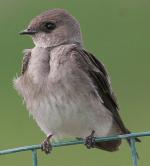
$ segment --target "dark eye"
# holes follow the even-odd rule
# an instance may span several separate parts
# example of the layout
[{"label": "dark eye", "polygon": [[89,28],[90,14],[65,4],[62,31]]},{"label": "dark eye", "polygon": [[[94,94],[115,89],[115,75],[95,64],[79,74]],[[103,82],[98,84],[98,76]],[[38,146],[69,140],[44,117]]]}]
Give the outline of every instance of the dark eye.
[{"label": "dark eye", "polygon": [[44,26],[47,31],[51,31],[51,30],[55,29],[56,25],[52,22],[48,22],[44,24]]}]

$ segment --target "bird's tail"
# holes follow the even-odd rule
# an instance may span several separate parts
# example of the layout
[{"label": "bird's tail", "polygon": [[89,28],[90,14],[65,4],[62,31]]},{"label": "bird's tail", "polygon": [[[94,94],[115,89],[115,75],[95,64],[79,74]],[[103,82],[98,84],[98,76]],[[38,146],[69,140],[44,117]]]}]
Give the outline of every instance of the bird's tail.
[{"label": "bird's tail", "polygon": [[96,148],[111,152],[117,151],[121,143],[121,139],[119,140],[112,141],[100,142],[96,142],[95,145]]},{"label": "bird's tail", "polygon": [[[113,141],[100,142],[96,142],[95,145],[96,148],[111,152],[116,151],[118,150],[121,143],[121,139]],[[124,134],[130,134],[131,133],[127,128],[124,132]],[[130,147],[131,147],[131,142],[129,138],[127,138],[127,141]],[[137,142],[141,142],[142,141],[138,138],[135,138],[136,143]],[[138,157],[138,154],[137,155]]]}]

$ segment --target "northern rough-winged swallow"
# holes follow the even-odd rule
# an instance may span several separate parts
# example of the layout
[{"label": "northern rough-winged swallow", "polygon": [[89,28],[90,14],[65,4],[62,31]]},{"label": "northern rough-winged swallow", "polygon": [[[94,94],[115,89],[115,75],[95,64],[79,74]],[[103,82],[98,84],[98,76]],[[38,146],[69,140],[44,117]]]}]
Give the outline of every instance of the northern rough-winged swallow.
[{"label": "northern rough-winged swallow", "polygon": [[42,143],[42,148],[46,153],[50,153],[51,148],[49,140],[53,135],[53,138],[70,137],[68,136],[85,139],[85,145],[89,148],[94,147],[108,151],[116,151],[121,144],[121,140],[117,140],[108,142],[95,142],[94,140],[95,136],[108,136],[118,134],[128,134],[130,132],[125,126],[119,115],[119,110],[115,95],[112,90],[109,76],[103,64],[93,55],[84,49],[79,22],[65,10],[61,9],[47,10],[33,19],[26,30],[23,31],[19,34],[26,35],[30,35],[32,38],[35,45],[34,48],[25,50],[25,55],[23,59],[22,72],[21,76],[17,78],[14,82],[16,89],[23,97],[26,104],[27,108],[43,132],[47,135],[47,139]]}]

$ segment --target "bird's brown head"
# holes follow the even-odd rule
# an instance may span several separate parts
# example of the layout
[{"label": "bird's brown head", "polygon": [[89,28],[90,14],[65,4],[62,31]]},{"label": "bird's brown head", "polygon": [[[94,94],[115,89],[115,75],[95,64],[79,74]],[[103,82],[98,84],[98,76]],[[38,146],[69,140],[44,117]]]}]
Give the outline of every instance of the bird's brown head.
[{"label": "bird's brown head", "polygon": [[52,47],[57,46],[63,44],[71,44],[76,43],[80,45],[82,45],[82,39],[79,22],[72,16],[66,11],[62,9],[52,9],[54,10],[49,10],[42,13],[38,16],[33,19],[30,23],[27,29],[21,32],[20,34],[25,35],[30,35],[32,38],[36,46],[41,47]]}]

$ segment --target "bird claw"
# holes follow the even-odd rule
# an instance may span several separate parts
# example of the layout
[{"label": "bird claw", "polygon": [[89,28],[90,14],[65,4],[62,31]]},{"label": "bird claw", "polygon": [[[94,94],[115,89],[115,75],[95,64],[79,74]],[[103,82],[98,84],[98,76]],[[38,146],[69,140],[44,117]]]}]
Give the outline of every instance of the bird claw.
[{"label": "bird claw", "polygon": [[41,145],[41,150],[45,152],[47,154],[51,153],[52,149],[52,146],[50,142],[50,136],[46,138]]},{"label": "bird claw", "polygon": [[89,149],[96,147],[95,146],[95,140],[96,136],[95,138],[94,135],[95,131],[93,130],[91,134],[87,137],[86,136],[85,142],[85,146]]}]

